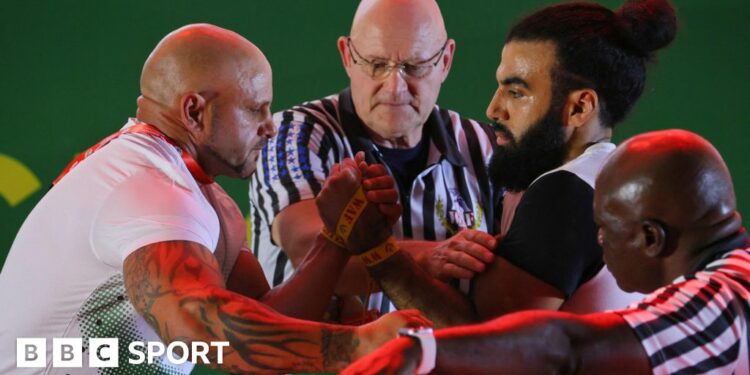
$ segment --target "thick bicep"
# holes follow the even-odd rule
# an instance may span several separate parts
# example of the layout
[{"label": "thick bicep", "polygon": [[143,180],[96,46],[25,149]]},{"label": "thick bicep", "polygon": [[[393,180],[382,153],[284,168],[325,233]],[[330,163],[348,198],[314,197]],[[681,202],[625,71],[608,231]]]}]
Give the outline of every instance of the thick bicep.
[{"label": "thick bicep", "polygon": [[218,264],[212,253],[205,247],[197,243],[189,241],[166,241],[146,245],[133,252],[126,257],[123,266],[123,274],[125,286],[129,297],[136,310],[150,321],[149,315],[155,318],[164,314],[168,314],[179,308],[181,298],[194,291],[214,287],[224,288],[224,281]]},{"label": "thick bicep", "polygon": [[292,261],[295,267],[299,264],[306,254],[323,225],[319,215],[317,207],[313,199],[308,199],[293,204],[282,210],[275,218],[272,225],[272,235],[274,240],[288,255]]},{"label": "thick bicep", "polygon": [[259,299],[271,289],[268,283],[264,276],[262,268],[255,257],[248,251],[241,251],[237,259],[230,275],[227,281],[227,289],[233,292],[255,299]]},{"label": "thick bicep", "polygon": [[561,291],[528,273],[500,257],[496,257],[484,272],[477,275],[473,282],[471,296],[481,320],[487,320],[516,311],[533,309],[550,310],[557,310],[563,304],[565,296]]},{"label": "thick bicep", "polygon": [[631,374],[636,375],[652,373],[647,355],[634,331],[621,316],[614,313],[588,314],[584,319],[588,324],[586,333],[581,335],[574,341],[578,347],[578,352],[580,367],[578,374]]}]

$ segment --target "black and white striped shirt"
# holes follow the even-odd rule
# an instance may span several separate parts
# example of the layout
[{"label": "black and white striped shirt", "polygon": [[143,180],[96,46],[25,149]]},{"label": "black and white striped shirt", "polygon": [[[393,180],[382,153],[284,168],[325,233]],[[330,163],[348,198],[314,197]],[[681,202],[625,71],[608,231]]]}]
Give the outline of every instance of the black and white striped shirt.
[{"label": "black and white striped shirt", "polygon": [[[363,124],[354,111],[349,89],[337,94],[274,114],[274,120],[279,132],[262,151],[257,170],[250,182],[250,217],[252,229],[251,248],[260,262],[271,285],[278,285],[289,277],[293,271],[285,253],[271,242],[271,225],[275,216],[284,208],[299,201],[313,198],[319,193],[331,166],[361,150],[367,152],[369,161],[384,162],[376,146],[365,132]],[[487,175],[486,164],[494,148],[494,136],[490,127],[472,120],[461,118],[456,112],[435,107],[422,130],[429,144],[426,166],[411,184],[409,211],[405,211],[394,227],[395,238],[422,240],[444,240],[464,228],[470,228],[492,232],[495,215],[494,198]]]},{"label": "black and white striped shirt", "polygon": [[641,301],[633,304],[626,310],[617,311],[632,328],[639,339],[647,355],[654,374],[748,374],[748,313],[750,309],[750,250],[746,234],[742,234],[714,248],[719,250],[717,259],[707,261],[696,271],[676,279],[673,283],[654,292]]}]

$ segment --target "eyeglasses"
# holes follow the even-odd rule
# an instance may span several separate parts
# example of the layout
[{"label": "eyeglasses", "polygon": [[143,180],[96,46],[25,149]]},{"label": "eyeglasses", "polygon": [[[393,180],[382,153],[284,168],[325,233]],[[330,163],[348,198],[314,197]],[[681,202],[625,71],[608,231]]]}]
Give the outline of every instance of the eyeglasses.
[{"label": "eyeglasses", "polygon": [[438,63],[447,46],[448,38],[439,51],[427,59],[416,63],[399,62],[395,62],[384,60],[367,60],[357,51],[352,42],[350,37],[347,37],[347,44],[353,63],[360,66],[367,75],[376,80],[381,80],[387,78],[396,67],[402,75],[417,79],[427,76]]}]

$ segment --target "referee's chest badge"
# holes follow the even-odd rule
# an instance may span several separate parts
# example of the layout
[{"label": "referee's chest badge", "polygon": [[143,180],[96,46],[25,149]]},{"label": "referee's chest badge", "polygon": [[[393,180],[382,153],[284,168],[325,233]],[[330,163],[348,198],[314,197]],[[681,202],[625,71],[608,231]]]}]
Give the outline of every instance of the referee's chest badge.
[{"label": "referee's chest badge", "polygon": [[483,218],[483,208],[479,202],[476,203],[476,212],[471,209],[456,189],[450,189],[452,204],[447,208],[442,198],[438,198],[436,204],[436,214],[441,224],[448,234],[452,235],[463,229],[479,229]]}]

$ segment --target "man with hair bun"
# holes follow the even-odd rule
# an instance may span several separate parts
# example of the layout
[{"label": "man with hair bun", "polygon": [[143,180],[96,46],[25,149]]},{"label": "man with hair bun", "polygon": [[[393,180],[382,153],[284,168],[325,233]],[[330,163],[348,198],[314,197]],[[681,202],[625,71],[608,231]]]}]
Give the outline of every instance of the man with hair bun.
[{"label": "man with hair bun", "polygon": [[[487,116],[494,121],[497,147],[490,161],[489,172],[492,183],[505,191],[499,242],[485,272],[474,277],[468,297],[421,272],[403,251],[368,269],[398,308],[412,307],[422,311],[440,327],[487,320],[516,311],[536,309],[586,313],[624,307],[641,296],[621,291],[604,263],[591,208],[593,199],[596,175],[615,146],[611,141],[614,127],[624,119],[644,90],[647,64],[658,50],[669,44],[675,36],[677,20],[673,7],[667,0],[632,0],[615,11],[594,3],[564,3],[544,8],[524,18],[514,25],[507,36],[496,75],[498,88],[487,109]],[[448,262],[444,266],[448,270],[457,266]]]},{"label": "man with hair bun", "polygon": [[[748,374],[748,330],[750,307],[750,244],[738,212],[730,173],[718,152],[708,141],[693,133],[682,130],[665,130],[636,136],[626,141],[614,151],[598,177],[593,212],[600,227],[598,238],[608,263],[621,288],[652,294],[622,310],[584,315],[544,311],[527,311],[506,316],[480,325],[452,328],[438,331],[430,345],[435,371],[440,373],[503,374]],[[420,346],[413,340],[401,337],[352,365],[343,374],[376,374],[411,373],[420,361]]]}]

